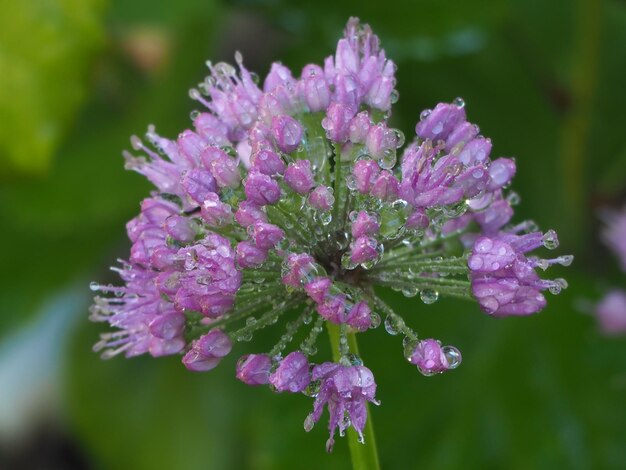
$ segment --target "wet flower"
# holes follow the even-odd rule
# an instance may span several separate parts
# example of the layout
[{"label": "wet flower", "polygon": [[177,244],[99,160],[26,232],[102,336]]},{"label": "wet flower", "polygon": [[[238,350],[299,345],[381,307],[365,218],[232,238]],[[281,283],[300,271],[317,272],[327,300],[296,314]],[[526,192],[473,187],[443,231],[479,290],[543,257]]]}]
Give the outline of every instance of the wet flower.
[{"label": "wet flower", "polygon": [[610,212],[606,213],[605,218],[607,223],[602,235],[607,246],[612,249],[618,258],[623,271],[626,271],[626,206],[621,212]]},{"label": "wet flower", "polygon": [[[594,307],[593,312],[598,322],[600,329],[604,334],[613,336],[626,334],[626,291],[614,288],[607,292],[599,303]],[[606,222],[602,235],[604,242],[617,256],[622,271],[626,272],[626,206],[621,212],[607,211],[603,214]]]},{"label": "wet flower", "polygon": [[600,326],[602,332],[608,335],[621,335],[626,334],[626,292],[622,290],[616,289],[607,293],[595,308],[595,314]]},{"label": "wet flower", "polygon": [[[250,342],[258,330],[275,325],[282,329],[272,350],[242,356],[236,367],[236,377],[247,385],[268,385],[276,392],[301,392],[316,399],[304,426],[309,431],[327,406],[330,416],[328,450],[332,449],[336,430],[342,435],[350,425],[363,438],[368,402],[378,404],[374,376],[358,357],[348,338],[383,324],[387,333],[404,337],[403,355],[427,377],[457,368],[462,358],[458,350],[432,339],[421,339],[410,325],[416,322],[410,311],[401,316],[378,296],[387,287],[430,304],[445,296],[475,300],[486,313],[497,316],[534,314],[545,306],[544,290],[556,293],[566,286],[565,280],[542,280],[536,272],[556,263],[568,265],[572,257],[541,259],[530,253],[542,247],[557,248],[555,232],[540,233],[530,222],[511,225],[513,195],[506,190],[517,168],[511,158],[490,159],[492,144],[467,118],[464,101],[457,99],[423,112],[407,146],[402,131],[389,127],[389,116],[398,95],[395,89],[395,68],[369,27],[351,18],[334,54],[321,65],[307,64],[298,78],[285,65],[274,63],[263,84],[245,67],[239,53],[235,65],[209,63],[210,75],[189,94],[204,110],[192,113],[193,129],[183,131],[175,141],[162,137],[150,125],[145,142],[134,136],[130,143],[139,156],[125,151],[126,166],[146,176],[157,189],[141,206],[141,214],[126,225],[132,245],[129,260],[117,268],[124,285],[120,287],[93,284],[92,288],[103,293],[94,300],[92,319],[109,323],[116,331],[104,334],[96,347],[104,356],[181,354],[183,364],[192,371],[209,371],[227,356],[236,342]],[[317,339],[326,326],[329,331],[336,361],[315,360]]]},{"label": "wet flower", "polygon": [[312,380],[321,382],[315,400],[312,413],[305,419],[305,430],[309,431],[320,418],[325,406],[328,406],[330,436],[326,445],[327,451],[332,451],[335,431],[339,428],[339,432],[342,437],[349,426],[353,426],[359,436],[359,440],[363,443],[363,431],[367,417],[367,402],[379,404],[375,398],[376,384],[372,373],[368,368],[361,365],[345,365],[327,362],[314,367],[312,374]]}]

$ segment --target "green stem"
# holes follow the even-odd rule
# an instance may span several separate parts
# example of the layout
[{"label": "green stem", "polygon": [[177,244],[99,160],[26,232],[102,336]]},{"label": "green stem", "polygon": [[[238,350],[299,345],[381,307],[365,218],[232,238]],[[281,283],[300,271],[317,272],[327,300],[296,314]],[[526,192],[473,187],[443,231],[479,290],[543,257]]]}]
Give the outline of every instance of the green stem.
[{"label": "green stem", "polygon": [[588,147],[594,98],[597,86],[603,19],[603,0],[578,0],[577,21],[577,44],[571,77],[572,108],[563,120],[560,150],[560,168],[564,184],[562,196],[565,210],[564,214],[567,230],[564,235],[580,246],[582,230],[582,222],[588,208],[588,185],[585,180],[588,163],[586,159],[590,156]]},{"label": "green stem", "polygon": [[[361,444],[358,440],[358,435],[355,430],[351,427],[347,430],[347,437],[351,457],[352,467],[355,470],[379,470],[380,468],[372,420],[369,410],[369,406],[366,404],[368,417],[363,432],[365,443]],[[332,350],[333,354],[333,359],[338,363],[341,359],[341,355],[339,347],[340,343],[340,330],[339,326],[326,322]],[[348,333],[348,342],[351,353],[359,355],[358,346],[355,333]]]}]

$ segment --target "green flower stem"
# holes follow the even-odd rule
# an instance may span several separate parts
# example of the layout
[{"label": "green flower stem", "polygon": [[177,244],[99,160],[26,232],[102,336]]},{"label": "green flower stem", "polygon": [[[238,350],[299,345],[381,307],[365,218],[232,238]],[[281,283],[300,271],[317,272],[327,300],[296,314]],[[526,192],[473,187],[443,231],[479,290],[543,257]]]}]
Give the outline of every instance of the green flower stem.
[{"label": "green flower stem", "polygon": [[[372,418],[369,411],[369,405],[366,405],[368,416],[363,434],[365,440],[364,444],[359,443],[356,431],[351,426],[347,431],[347,438],[351,457],[352,467],[355,470],[379,470],[380,468],[373,426]],[[340,327],[327,321],[326,323],[333,354],[333,359],[338,363],[341,359],[341,355],[339,347],[340,343]],[[349,347],[352,353],[358,355],[359,351],[355,333],[348,333],[348,341]]]},{"label": "green flower stem", "polygon": [[564,118],[561,132],[560,153],[560,170],[563,177],[562,199],[563,215],[567,229],[564,234],[564,238],[568,238],[580,246],[585,231],[581,229],[589,204],[588,190],[589,186],[587,180],[589,159],[592,151],[589,147],[589,139],[591,131],[594,99],[597,89],[603,27],[603,17],[604,9],[603,0],[578,0],[575,27],[577,31],[575,52],[571,74],[571,86],[572,104],[571,109]]}]

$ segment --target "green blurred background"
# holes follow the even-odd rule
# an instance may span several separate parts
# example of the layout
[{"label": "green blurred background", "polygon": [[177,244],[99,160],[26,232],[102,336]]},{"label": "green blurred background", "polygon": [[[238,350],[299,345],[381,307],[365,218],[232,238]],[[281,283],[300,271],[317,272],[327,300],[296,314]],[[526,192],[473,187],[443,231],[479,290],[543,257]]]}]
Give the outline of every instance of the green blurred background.
[{"label": "green blurred background", "polygon": [[494,155],[515,155],[519,168],[513,187],[522,197],[516,219],[534,218],[543,229],[556,228],[561,237],[560,254],[575,253],[575,264],[568,270],[551,269],[550,276],[566,276],[571,288],[550,300],[547,310],[530,318],[492,319],[480,312],[476,305],[443,299],[431,306],[390,293],[387,300],[420,332],[461,348],[465,363],[456,372],[425,379],[403,359],[400,338],[388,336],[382,328],[361,337],[362,356],[377,378],[382,406],[372,408],[382,466],[387,469],[548,468],[626,468],[626,338],[603,338],[587,310],[610,285],[626,284],[610,255],[597,240],[600,207],[618,207],[626,197],[626,91],[626,3],[622,1],[458,0],[357,1],[249,0],[222,2],[215,0],[32,0],[23,2],[3,0],[0,27],[0,469],[289,469],[350,468],[346,442],[339,441],[332,456],[324,453],[325,423],[305,434],[302,425],[312,399],[249,388],[232,377],[237,353],[261,351],[275,339],[270,331],[251,344],[244,343],[212,373],[197,375],[186,372],[176,357],[102,361],[90,350],[103,326],[88,323],[89,280],[116,280],[107,268],[129,251],[124,226],[150,188],[141,176],[124,171],[120,150],[129,147],[128,135],[143,133],[150,122],[164,135],[174,137],[188,125],[193,105],[186,92],[205,76],[204,60],[229,60],[240,49],[249,68],[264,75],[275,58],[298,72],[306,62],[318,62],[331,53],[348,16],[359,16],[377,31],[389,56],[397,62],[399,98],[392,123],[410,134],[421,110],[462,95],[470,117],[494,142]]}]

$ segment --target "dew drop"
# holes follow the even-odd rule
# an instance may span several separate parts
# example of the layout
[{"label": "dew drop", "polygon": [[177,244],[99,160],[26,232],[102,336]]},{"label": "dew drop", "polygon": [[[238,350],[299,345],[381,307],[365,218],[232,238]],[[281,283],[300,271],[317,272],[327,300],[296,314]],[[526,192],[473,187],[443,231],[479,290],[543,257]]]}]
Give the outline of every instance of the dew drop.
[{"label": "dew drop", "polygon": [[431,114],[432,110],[430,109],[424,109],[420,114],[420,120],[424,120],[425,119]]},{"label": "dew drop", "polygon": [[397,162],[397,158],[395,150],[391,149],[386,149],[383,153],[382,157],[378,161],[380,168],[389,170],[393,168]]},{"label": "dew drop", "polygon": [[396,147],[399,148],[403,146],[405,142],[405,136],[403,132],[398,129],[394,129],[393,131],[395,135],[396,139]]},{"label": "dew drop", "polygon": [[571,265],[573,261],[574,257],[573,255],[565,255],[558,258],[557,259],[559,264],[566,267]]},{"label": "dew drop", "polygon": [[345,177],[346,185],[350,190],[356,190],[357,188],[356,178],[351,174],[350,174]]},{"label": "dew drop", "polygon": [[424,304],[432,304],[437,301],[439,296],[438,292],[432,289],[425,289],[420,292],[420,298]]},{"label": "dew drop", "polygon": [[386,331],[391,335],[397,335],[401,330],[402,325],[401,324],[401,320],[397,317],[393,315],[388,315],[385,320],[384,325]]},{"label": "dew drop", "polygon": [[399,99],[399,92],[395,89],[391,91],[390,97],[390,101],[392,104],[396,103]]},{"label": "dew drop", "polygon": [[304,422],[304,428],[306,432],[310,432],[313,428],[315,423],[313,417],[310,415],[308,415]]},{"label": "dew drop", "polygon": [[414,297],[419,293],[419,289],[415,287],[406,287],[401,290],[402,294],[406,297],[410,298]]},{"label": "dew drop", "polygon": [[357,355],[352,353],[350,353],[346,356],[351,366],[362,366],[363,362],[361,358]]},{"label": "dew drop", "polygon": [[453,100],[453,104],[458,107],[460,108],[464,108],[465,106],[465,102],[463,98],[459,97],[458,97]]},{"label": "dew drop", "polygon": [[442,346],[442,351],[448,363],[448,369],[456,369],[460,365],[462,361],[462,357],[460,351],[456,347],[452,346]]},{"label": "dew drop", "polygon": [[321,212],[317,214],[317,217],[320,223],[324,226],[325,226],[329,225],[332,221],[332,215],[330,211],[326,212]]},{"label": "dew drop", "polygon": [[546,232],[543,236],[542,240],[543,244],[547,249],[552,250],[556,249],[559,245],[559,243],[557,235],[555,231],[551,229]]},{"label": "dew drop", "polygon": [[98,291],[100,288],[100,284],[94,281],[95,282],[91,282],[89,285],[90,290],[94,292]]},{"label": "dew drop", "polygon": [[506,199],[511,206],[515,206],[519,204],[521,202],[521,198],[518,193],[512,191],[507,194]]}]

